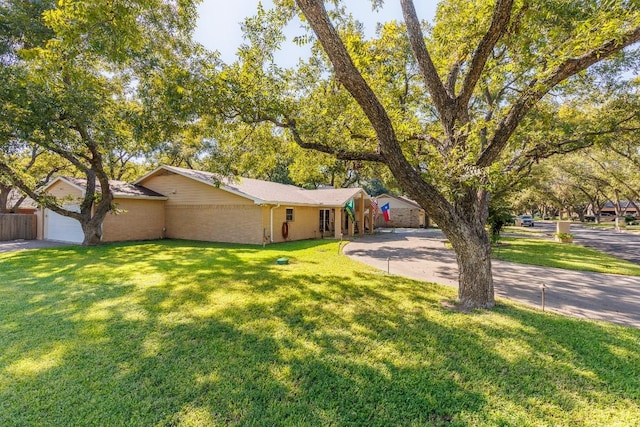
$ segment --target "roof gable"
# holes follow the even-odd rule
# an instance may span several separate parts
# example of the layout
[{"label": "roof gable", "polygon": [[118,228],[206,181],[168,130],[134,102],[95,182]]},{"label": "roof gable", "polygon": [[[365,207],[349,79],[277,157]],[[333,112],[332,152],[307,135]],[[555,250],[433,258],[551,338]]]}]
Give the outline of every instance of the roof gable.
[{"label": "roof gable", "polygon": [[388,194],[382,194],[376,197],[377,199],[384,198],[388,198],[393,199],[399,202],[400,203],[411,206],[413,208],[419,209],[423,209],[419,204],[411,199],[408,198],[403,196],[396,196]]}]

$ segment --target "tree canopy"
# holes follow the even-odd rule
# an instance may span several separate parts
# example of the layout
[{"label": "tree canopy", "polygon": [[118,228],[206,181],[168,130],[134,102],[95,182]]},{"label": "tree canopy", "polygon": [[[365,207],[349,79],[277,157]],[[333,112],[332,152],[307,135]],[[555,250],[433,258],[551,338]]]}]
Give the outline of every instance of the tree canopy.
[{"label": "tree canopy", "polygon": [[[109,179],[126,177],[128,160],[154,148],[155,144],[182,130],[183,124],[193,119],[195,77],[199,68],[208,67],[215,62],[206,54],[199,54],[190,39],[196,16],[194,3],[189,1],[142,0],[134,2],[106,1],[34,2],[11,0],[3,2],[0,35],[2,58],[1,101],[3,106],[0,122],[0,172],[8,180],[48,208],[80,221],[85,235],[85,245],[100,242],[101,224],[105,215],[113,209]],[[38,193],[38,182],[7,155],[28,151],[33,145],[64,160],[65,167],[87,179],[85,197],[79,203],[79,212],[64,207],[62,202]]]}]

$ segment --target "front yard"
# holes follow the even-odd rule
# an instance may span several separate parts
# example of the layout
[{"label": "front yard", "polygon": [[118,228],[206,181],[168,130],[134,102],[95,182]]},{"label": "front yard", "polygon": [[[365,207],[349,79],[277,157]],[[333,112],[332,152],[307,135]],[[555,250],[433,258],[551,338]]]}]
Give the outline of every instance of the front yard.
[{"label": "front yard", "polygon": [[[503,302],[497,309],[466,314],[448,309],[442,302],[456,297],[453,289],[387,275],[357,263],[339,254],[337,241],[309,241],[260,247],[177,241],[115,244],[94,248],[71,247],[0,254],[0,424],[8,426],[98,425],[103,426],[319,425],[588,426],[629,426],[640,420],[640,330],[567,318]],[[275,265],[276,258],[289,257],[290,265]]]}]

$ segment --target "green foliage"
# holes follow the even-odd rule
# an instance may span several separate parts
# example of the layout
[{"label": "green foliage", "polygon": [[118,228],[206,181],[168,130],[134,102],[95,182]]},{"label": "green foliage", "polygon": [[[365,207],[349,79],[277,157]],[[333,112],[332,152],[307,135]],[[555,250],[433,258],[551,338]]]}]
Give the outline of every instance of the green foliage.
[{"label": "green foliage", "polygon": [[[93,189],[89,188],[81,204],[80,220],[84,227],[91,221],[96,234],[100,233],[99,223],[110,207],[108,178],[130,178],[138,169],[130,161],[152,150],[157,144],[187,129],[195,120],[195,113],[201,94],[195,92],[195,76],[201,77],[212,65],[211,57],[201,52],[189,39],[195,18],[195,5],[189,1],[140,0],[135,2],[97,1],[25,2],[21,0],[7,0],[0,15],[0,42],[5,45],[0,83],[0,102],[3,107],[0,116],[0,169],[3,176],[34,198],[63,214],[74,215],[49,198],[45,199],[37,193],[41,182],[34,166],[22,167],[24,163],[36,157],[45,159],[56,158],[46,173],[63,172],[86,177],[90,186],[96,179],[101,183],[102,193],[94,209]],[[13,19],[28,25],[15,26],[7,25]]]},{"label": "green foliage", "polygon": [[363,187],[368,194],[373,197],[378,196],[382,194],[389,193],[389,190],[385,187],[383,181],[378,178],[374,178],[364,183]]},{"label": "green foliage", "polygon": [[[0,337],[0,391],[3,424],[52,426],[93,424],[138,426],[285,425],[456,425],[460,426],[631,425],[640,417],[640,379],[636,374],[640,359],[640,330],[564,317],[502,302],[496,310],[462,313],[443,307],[442,301],[455,297],[451,288],[385,275],[337,254],[338,242],[306,241],[260,247],[178,241],[111,244],[95,248],[69,247],[1,254],[0,312],[3,322]],[[291,260],[285,267],[274,264],[281,256]]]},{"label": "green foliage", "polygon": [[490,236],[492,244],[498,243],[501,237],[501,233],[506,225],[511,224],[513,221],[510,207],[497,203],[489,203],[489,215],[487,221],[490,228]]},{"label": "green foliage", "polygon": [[555,238],[561,241],[562,242],[572,242],[573,238],[573,234],[569,233],[561,232],[557,232],[553,234]]},{"label": "green foliage", "polygon": [[[507,34],[499,40],[474,92],[467,122],[461,125],[456,142],[447,140],[429,94],[426,90],[409,44],[404,24],[393,22],[381,24],[375,37],[369,40],[364,37],[361,27],[340,5],[329,11],[342,40],[355,65],[384,107],[406,158],[423,172],[423,178],[453,200],[469,187],[484,187],[493,192],[501,192],[525,176],[531,163],[557,152],[566,152],[594,143],[594,138],[567,143],[567,135],[587,134],[597,126],[587,112],[578,117],[579,108],[561,109],[553,96],[548,96],[526,116],[501,159],[492,167],[476,169],[478,157],[519,95],[530,88],[531,82],[543,80],[559,64],[621,34],[638,23],[638,8],[626,8],[618,1],[601,6],[595,1],[579,4],[570,2],[542,1],[535,4],[516,2]],[[295,70],[282,70],[273,63],[273,51],[279,48],[284,38],[277,30],[291,16],[292,2],[283,2],[276,13],[260,9],[255,17],[248,20],[244,29],[250,44],[243,47],[240,62],[229,67],[229,80],[242,97],[231,103],[237,113],[233,118],[247,123],[268,122],[290,130],[293,121],[298,134],[306,144],[332,146],[338,152],[374,152],[379,148],[376,136],[359,106],[344,87],[337,83],[327,56],[316,40],[310,36],[312,57],[299,63]],[[441,78],[459,74],[454,90],[460,90],[465,70],[490,23],[494,4],[476,0],[450,0],[440,2],[433,27],[425,25],[427,46]],[[629,50],[616,57],[617,65],[606,72],[617,75],[634,64],[619,58],[637,58],[636,51]],[[566,94],[580,85],[587,88],[597,78],[575,77],[557,90]],[[376,177],[374,169],[363,167],[358,172],[364,178]],[[307,155],[295,153],[292,164],[308,162]],[[285,133],[281,135],[288,145],[298,142]],[[395,186],[393,178],[384,176],[386,186]],[[331,159],[325,155],[320,161],[330,167]],[[534,35],[529,28],[538,28]],[[309,170],[319,170],[313,164]],[[305,179],[293,179],[301,184]]]}]

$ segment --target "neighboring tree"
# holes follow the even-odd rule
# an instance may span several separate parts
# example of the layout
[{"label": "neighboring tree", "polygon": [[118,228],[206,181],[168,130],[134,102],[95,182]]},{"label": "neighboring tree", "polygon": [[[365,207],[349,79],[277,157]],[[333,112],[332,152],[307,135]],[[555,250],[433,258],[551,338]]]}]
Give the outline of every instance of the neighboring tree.
[{"label": "neighboring tree", "polygon": [[[533,144],[537,149],[527,156],[519,158],[514,170],[531,169],[530,183],[522,186],[522,190],[514,196],[514,206],[520,209],[533,209],[534,204],[541,213],[553,205],[553,210],[577,213],[582,221],[586,211],[595,216],[598,222],[600,210],[606,201],[615,200],[614,189],[618,187],[620,193],[638,200],[637,191],[640,186],[637,170],[640,162],[635,162],[640,144],[640,110],[637,83],[622,80],[614,81],[603,66],[598,74],[582,76],[562,98],[562,104],[555,105],[546,103],[542,110],[539,103],[535,111],[524,120],[520,127],[524,131],[515,137],[523,141],[535,138],[544,141],[553,141],[552,144]],[[540,161],[559,152],[571,154]],[[596,78],[600,81],[594,87],[591,82]]]},{"label": "neighboring tree", "polygon": [[[3,2],[0,8],[0,79],[4,96],[15,93],[16,85],[16,78],[13,67],[18,61],[16,54],[18,49],[28,49],[38,47],[43,47],[45,42],[54,35],[51,29],[47,28],[39,18],[44,11],[56,4],[52,1],[23,1]],[[0,113],[0,161],[7,164],[11,164],[24,173],[30,173],[35,183],[45,183],[50,176],[61,168],[60,162],[45,153],[39,147],[23,142],[11,141],[12,125],[16,112],[11,109],[9,105],[3,103]],[[11,180],[0,172],[0,213],[12,211],[18,208],[25,198],[24,194],[9,206],[9,197],[16,189]]]},{"label": "neighboring tree", "polygon": [[[400,0],[406,25],[390,24],[382,27],[377,41],[367,43],[340,4],[328,13],[322,0],[295,0],[297,6],[312,29],[326,56],[315,45],[314,56],[293,75],[274,66],[272,61],[251,59],[259,75],[248,88],[238,84],[244,97],[261,86],[268,99],[252,96],[246,104],[235,103],[247,122],[267,121],[289,131],[288,136],[301,147],[330,154],[341,160],[373,162],[386,165],[403,191],[418,202],[443,230],[456,252],[459,269],[459,302],[463,308],[492,307],[494,303],[490,242],[485,228],[490,197],[505,182],[503,177],[522,160],[529,164],[556,152],[564,152],[565,141],[542,141],[519,126],[534,115],[541,100],[552,101],[552,90],[567,93],[576,75],[611,57],[618,59],[637,53],[627,48],[640,40],[640,10],[628,1],[534,2],[451,0],[440,3],[433,28],[419,22],[412,0]],[[247,25],[248,39],[262,48],[253,50],[255,56],[278,46],[279,35],[269,25]],[[279,15],[257,15],[257,22],[281,24],[286,11],[295,11],[291,2],[285,1]]]},{"label": "neighboring tree", "polygon": [[[12,147],[18,148],[18,152],[0,152],[0,162],[13,165],[14,169],[19,170],[25,175],[30,176],[35,188],[41,187],[48,183],[55,174],[65,173],[65,164],[59,157],[51,154],[36,145],[24,147]],[[11,181],[0,172],[0,213],[15,212],[21,205],[27,197],[23,192],[18,190]],[[19,194],[19,197],[10,201],[10,194]]]},{"label": "neighboring tree", "polygon": [[[164,140],[181,127],[175,123],[191,120],[191,109],[183,106],[194,104],[192,93],[195,82],[189,70],[185,70],[186,58],[190,59],[189,66],[200,63],[192,56],[192,48],[189,38],[195,18],[195,6],[189,1],[176,3],[162,0],[141,0],[127,3],[99,0],[90,2],[59,2],[55,5],[43,3],[46,7],[31,14],[28,22],[38,23],[17,28],[18,34],[5,43],[1,100],[3,107],[0,128],[0,147],[4,153],[23,145],[34,145],[61,158],[76,174],[86,177],[86,195],[79,202],[79,212],[63,208],[63,201],[38,193],[38,183],[28,173],[0,157],[0,173],[27,194],[51,210],[79,221],[85,234],[84,244],[93,245],[101,241],[101,225],[107,213],[113,209],[109,178],[126,176],[127,163],[151,143]],[[22,0],[3,1],[3,14],[19,16],[29,3]],[[33,39],[38,43],[23,43]]]}]

